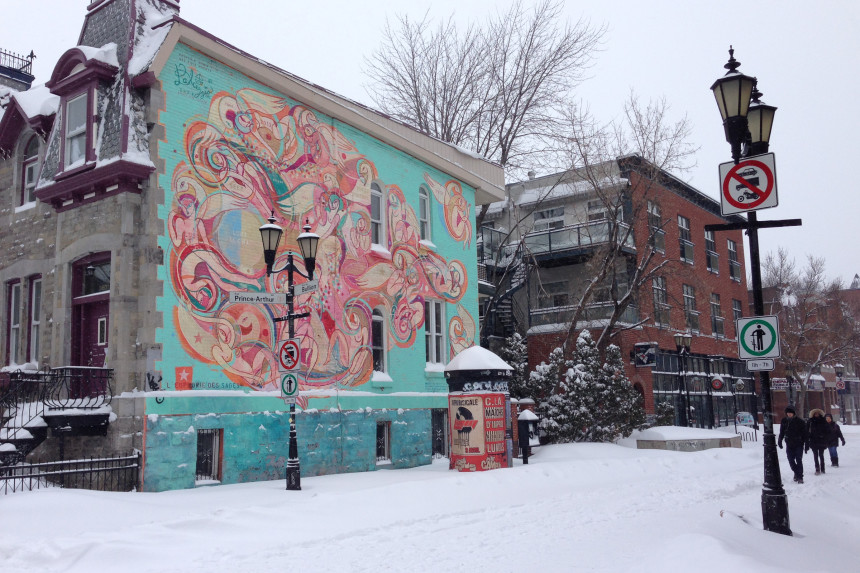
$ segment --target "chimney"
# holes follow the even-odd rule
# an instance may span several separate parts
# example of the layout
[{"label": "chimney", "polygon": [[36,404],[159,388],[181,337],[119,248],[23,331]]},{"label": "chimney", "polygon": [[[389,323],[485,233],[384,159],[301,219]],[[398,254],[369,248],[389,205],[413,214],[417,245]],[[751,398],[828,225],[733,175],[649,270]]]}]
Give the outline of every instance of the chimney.
[{"label": "chimney", "polygon": [[531,170],[527,173],[529,180],[533,180],[536,176],[536,172],[532,170]]}]

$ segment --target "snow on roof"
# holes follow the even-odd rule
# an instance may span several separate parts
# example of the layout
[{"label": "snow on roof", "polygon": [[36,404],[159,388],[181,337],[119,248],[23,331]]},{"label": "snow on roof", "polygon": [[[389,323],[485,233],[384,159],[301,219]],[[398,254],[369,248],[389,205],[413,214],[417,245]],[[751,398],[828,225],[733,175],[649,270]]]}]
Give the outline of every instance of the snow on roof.
[{"label": "snow on roof", "polygon": [[48,116],[53,115],[57,112],[59,105],[60,97],[50,93],[47,87],[43,83],[23,92],[14,92],[12,96],[28,119],[38,116]]},{"label": "snow on roof", "polygon": [[119,67],[119,63],[116,52],[117,45],[112,42],[98,48],[80,45],[76,47],[83,53],[88,60],[94,60],[102,62],[115,67]]},{"label": "snow on roof", "polygon": [[530,410],[523,410],[518,416],[518,420],[522,420],[535,421],[539,419],[537,415]]},{"label": "snow on roof", "polygon": [[[587,194],[595,190],[594,185],[591,181],[580,180],[573,182],[566,181],[525,190],[515,203],[520,206],[548,200],[570,197]],[[605,177],[596,182],[602,188],[623,184],[628,181],[623,178],[611,178]]]},{"label": "snow on roof", "polygon": [[454,371],[507,370],[514,370],[511,366],[494,353],[480,346],[473,346],[462,351],[449,362],[445,368],[446,372]]},{"label": "snow on roof", "polygon": [[135,28],[142,31],[136,34],[133,55],[128,65],[129,75],[134,76],[144,72],[155,57],[171,28],[172,24],[156,27],[172,18],[176,13],[176,9],[171,9],[162,5],[158,7],[143,2],[138,8],[145,21],[142,27]]}]

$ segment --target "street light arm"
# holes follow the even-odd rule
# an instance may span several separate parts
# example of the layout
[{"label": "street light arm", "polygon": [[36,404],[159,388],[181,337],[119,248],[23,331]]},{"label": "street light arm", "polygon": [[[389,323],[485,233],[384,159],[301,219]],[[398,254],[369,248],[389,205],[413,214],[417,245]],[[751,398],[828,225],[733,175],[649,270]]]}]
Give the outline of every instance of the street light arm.
[{"label": "street light arm", "polygon": [[[271,267],[267,266],[267,276],[280,273],[284,271],[291,271],[298,274],[303,277],[309,280],[313,280],[313,274],[303,272],[293,263],[292,258],[293,254],[289,254],[287,263],[283,267],[279,269],[275,269]],[[310,266],[307,261],[306,260],[306,265]]]}]

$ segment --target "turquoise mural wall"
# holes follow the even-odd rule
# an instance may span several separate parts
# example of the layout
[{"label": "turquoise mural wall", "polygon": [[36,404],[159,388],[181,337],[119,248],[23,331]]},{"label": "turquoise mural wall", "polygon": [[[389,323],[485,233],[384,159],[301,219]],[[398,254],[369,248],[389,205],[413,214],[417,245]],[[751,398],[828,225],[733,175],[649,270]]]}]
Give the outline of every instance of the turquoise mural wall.
[{"label": "turquoise mural wall", "polygon": [[[425,368],[425,301],[439,302],[444,310],[445,361],[475,343],[477,310],[476,253],[474,242],[474,189],[348,125],[318,113],[306,103],[291,100],[184,45],[178,45],[159,77],[166,102],[159,119],[166,132],[157,149],[166,166],[158,181],[166,193],[158,214],[166,226],[158,241],[166,257],[159,276],[165,287],[157,304],[164,321],[155,338],[162,345],[160,397],[147,399],[147,490],[188,486],[187,477],[169,477],[179,464],[195,459],[165,450],[183,451],[197,441],[182,433],[206,420],[224,422],[224,456],[237,455],[230,479],[255,479],[283,471],[285,415],[279,396],[275,343],[287,339],[287,323],[273,320],[287,313],[286,306],[228,303],[231,291],[286,292],[286,272],[266,277],[258,229],[272,215],[285,231],[275,268],[282,267],[289,252],[304,269],[295,240],[306,223],[321,237],[317,260],[318,291],[296,299],[296,312],[310,312],[310,318],[296,321],[296,335],[301,343],[299,433],[303,475],[371,468],[363,445],[375,439],[375,423],[385,408],[404,409],[403,421],[426,433],[426,443],[402,433],[409,446],[394,443],[396,425],[392,424],[392,446],[413,452],[398,465],[429,462],[429,408],[446,408],[447,386],[438,368]],[[387,374],[374,374],[371,328],[374,309],[383,313]],[[365,425],[356,421],[348,441],[330,433],[327,424],[343,425],[337,413],[367,408]],[[422,216],[418,194],[424,188],[430,210]],[[421,224],[429,225],[429,237],[421,238]],[[266,448],[249,446],[266,437]],[[320,437],[316,452],[306,447]]]}]

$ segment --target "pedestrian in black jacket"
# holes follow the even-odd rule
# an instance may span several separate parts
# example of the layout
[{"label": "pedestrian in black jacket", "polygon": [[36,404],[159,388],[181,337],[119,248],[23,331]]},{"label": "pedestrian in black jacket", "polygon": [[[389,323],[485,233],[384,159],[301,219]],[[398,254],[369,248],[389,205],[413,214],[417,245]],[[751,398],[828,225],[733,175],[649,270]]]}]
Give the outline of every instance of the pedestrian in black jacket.
[{"label": "pedestrian in black jacket", "polygon": [[808,421],[808,440],[807,451],[812,448],[816,471],[815,474],[818,475],[826,473],[826,468],[824,460],[824,451],[828,446],[830,435],[830,428],[825,420],[823,410],[819,409],[813,409],[810,413],[810,417]]},{"label": "pedestrian in black jacket", "polygon": [[791,405],[785,408],[785,416],[780,423],[780,429],[778,443],[779,448],[783,449],[783,441],[785,441],[786,447],[786,453],[789,464],[794,474],[794,481],[801,484],[803,483],[803,465],[802,460],[805,447],[807,443],[807,427],[804,421],[796,416],[795,410]]},{"label": "pedestrian in black jacket", "polygon": [[825,417],[825,421],[827,422],[830,429],[829,436],[828,447],[831,459],[831,463],[832,467],[838,467],[838,454],[837,452],[838,442],[841,438],[842,446],[845,446],[845,439],[838,424],[833,419],[831,415],[827,414]]}]

